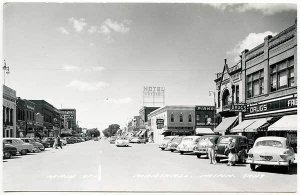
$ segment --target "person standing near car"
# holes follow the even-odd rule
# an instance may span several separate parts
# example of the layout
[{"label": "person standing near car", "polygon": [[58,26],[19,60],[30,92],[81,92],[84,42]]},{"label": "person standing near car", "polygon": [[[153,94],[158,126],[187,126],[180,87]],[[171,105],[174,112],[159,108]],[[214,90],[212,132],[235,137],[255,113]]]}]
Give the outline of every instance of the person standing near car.
[{"label": "person standing near car", "polygon": [[58,146],[58,141],[57,136],[55,139],[54,137],[54,141],[53,148],[58,149],[57,144]]},{"label": "person standing near car", "polygon": [[58,146],[62,149],[62,143],[59,136],[57,138],[57,142]]},{"label": "person standing near car", "polygon": [[226,147],[225,151],[227,150],[229,152],[228,157],[228,162],[227,166],[234,166],[236,162],[237,160],[238,162],[238,159],[236,147],[235,143],[233,142],[233,138],[230,137],[229,140],[229,142]]},{"label": "person standing near car", "polygon": [[210,164],[216,164],[215,148],[215,144],[208,138],[206,138],[207,144],[207,151],[210,162]]}]

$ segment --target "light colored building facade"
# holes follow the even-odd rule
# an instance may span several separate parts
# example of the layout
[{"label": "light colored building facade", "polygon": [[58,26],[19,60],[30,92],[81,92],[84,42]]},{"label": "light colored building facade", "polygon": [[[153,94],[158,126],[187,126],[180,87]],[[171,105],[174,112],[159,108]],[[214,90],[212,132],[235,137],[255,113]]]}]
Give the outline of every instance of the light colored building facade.
[{"label": "light colored building facade", "polygon": [[163,140],[164,136],[171,135],[194,135],[195,131],[195,106],[173,106],[169,105],[171,106],[165,106],[158,109],[152,112],[148,115],[148,124],[150,128],[150,132],[153,133],[153,139],[154,143],[159,143]]},{"label": "light colored building facade", "polygon": [[16,95],[16,91],[4,85],[3,86],[3,137],[16,137],[16,102],[17,98]]}]

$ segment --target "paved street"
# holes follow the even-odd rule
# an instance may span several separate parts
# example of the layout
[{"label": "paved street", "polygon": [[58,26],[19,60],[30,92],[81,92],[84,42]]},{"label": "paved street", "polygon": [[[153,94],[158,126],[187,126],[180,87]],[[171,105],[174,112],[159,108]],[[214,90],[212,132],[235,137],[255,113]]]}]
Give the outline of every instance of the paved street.
[{"label": "paved street", "polygon": [[36,154],[31,154],[24,156],[18,156],[3,161],[3,189],[6,191],[170,191],[183,191],[190,192],[194,191],[207,192],[296,192],[297,169],[293,166],[290,174],[285,174],[283,169],[271,169],[267,167],[262,167],[255,172],[251,171],[248,165],[241,165],[233,167],[227,167],[225,162],[214,165],[210,165],[207,159],[198,159],[193,155],[181,155],[177,153],[172,153],[168,151],[161,151],[156,144],[132,144],[132,147],[120,147],[110,144],[105,140],[100,141],[89,141],[66,146],[62,149],[47,149],[46,151]]}]

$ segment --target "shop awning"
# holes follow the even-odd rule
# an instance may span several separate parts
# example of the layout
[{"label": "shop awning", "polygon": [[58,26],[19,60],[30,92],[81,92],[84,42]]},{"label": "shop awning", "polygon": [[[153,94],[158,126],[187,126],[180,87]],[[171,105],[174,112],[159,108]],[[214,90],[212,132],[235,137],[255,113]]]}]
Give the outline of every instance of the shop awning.
[{"label": "shop awning", "polygon": [[250,125],[244,129],[246,133],[247,132],[257,132],[257,130],[266,125],[267,123],[268,125],[268,121],[269,121],[273,118],[271,117],[267,118],[265,118],[255,119],[255,122]]},{"label": "shop awning", "polygon": [[220,124],[216,127],[214,131],[217,132],[224,132],[229,128],[237,121],[238,117],[239,116],[236,116],[232,117],[224,118]]},{"label": "shop awning", "polygon": [[244,132],[245,129],[256,121],[256,119],[251,119],[253,120],[245,120],[243,121],[235,127],[230,130],[231,133],[237,133]]},{"label": "shop awning", "polygon": [[215,134],[210,128],[196,128],[195,132],[196,130],[196,134],[206,135],[210,135]]},{"label": "shop awning", "polygon": [[287,115],[285,116],[284,116],[276,122],[268,127],[268,131],[297,131],[297,115]]}]

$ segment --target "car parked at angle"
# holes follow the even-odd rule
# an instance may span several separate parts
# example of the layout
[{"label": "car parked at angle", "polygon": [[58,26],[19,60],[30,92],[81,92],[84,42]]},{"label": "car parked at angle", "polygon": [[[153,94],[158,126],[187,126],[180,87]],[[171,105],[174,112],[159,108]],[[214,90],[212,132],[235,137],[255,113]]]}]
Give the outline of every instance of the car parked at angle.
[{"label": "car parked at angle", "polygon": [[180,144],[182,140],[185,136],[178,136],[176,137],[169,142],[167,146],[166,150],[170,150],[172,152],[176,151],[177,148],[179,144]]},{"label": "car parked at angle", "polygon": [[219,135],[203,135],[200,139],[196,147],[195,147],[193,152],[196,154],[197,158],[201,158],[201,155],[208,155],[208,148],[209,144],[212,144],[208,142],[210,142],[214,143],[216,146],[219,137],[221,136]]},{"label": "car parked at angle", "polygon": [[140,137],[133,137],[130,141],[130,143],[138,143],[138,144],[142,143],[146,144],[146,140],[147,142],[146,138]]},{"label": "car parked at angle", "polygon": [[3,143],[3,158],[5,159],[9,159],[12,157],[10,156],[15,156],[17,153],[17,148],[10,144],[7,144]]},{"label": "car parked at angle", "polygon": [[111,136],[113,137],[110,137],[108,141],[109,141],[110,144],[115,144],[115,142],[117,138],[115,136]]},{"label": "car parked at angle", "polygon": [[129,146],[129,140],[123,137],[118,138],[116,139],[115,144],[117,147],[122,146]]},{"label": "car parked at angle", "polygon": [[247,137],[239,135],[225,135],[219,137],[216,146],[216,161],[219,162],[220,162],[221,159],[227,159],[228,157],[225,153],[225,149],[229,142],[229,139],[232,138],[232,140],[235,144],[238,158],[238,162],[243,163],[245,163],[247,158],[248,144],[248,142]]},{"label": "car parked at angle", "polygon": [[180,154],[193,152],[193,151],[201,137],[202,136],[187,136],[183,138],[181,142],[177,147],[177,149],[180,153]]},{"label": "car parked at angle", "polygon": [[176,137],[178,136],[168,136],[164,137],[164,138],[159,146],[160,149],[161,147],[161,150],[165,150],[170,142]]},{"label": "car parked at angle", "polygon": [[22,138],[20,139],[26,143],[32,144],[34,147],[33,153],[34,152],[38,152],[43,151],[45,150],[45,146],[44,148],[43,144],[40,143],[35,141],[33,138]]},{"label": "car parked at angle", "polygon": [[37,142],[43,144],[44,148],[49,148],[50,146],[50,144],[46,142],[42,141],[42,139],[38,138],[32,138]]},{"label": "car parked at angle", "polygon": [[290,165],[294,162],[295,154],[294,150],[290,145],[287,139],[288,138],[283,137],[269,136],[265,136],[267,137],[263,137],[257,138],[253,146],[254,147],[250,149],[248,153],[248,157],[246,162],[250,164],[250,166],[251,170],[255,170],[256,166],[261,165],[282,166],[286,168],[286,171],[289,171],[290,167]]},{"label": "car parked at angle", "polygon": [[3,138],[3,143],[8,144],[10,144],[17,148],[17,152],[21,154],[22,155],[27,155],[25,154],[29,153],[33,152],[34,148],[35,147],[31,144],[23,142],[21,139],[17,138]]},{"label": "car parked at angle", "polygon": [[50,147],[53,147],[55,140],[55,138],[53,137],[44,137],[42,140],[42,142],[49,144]]}]

